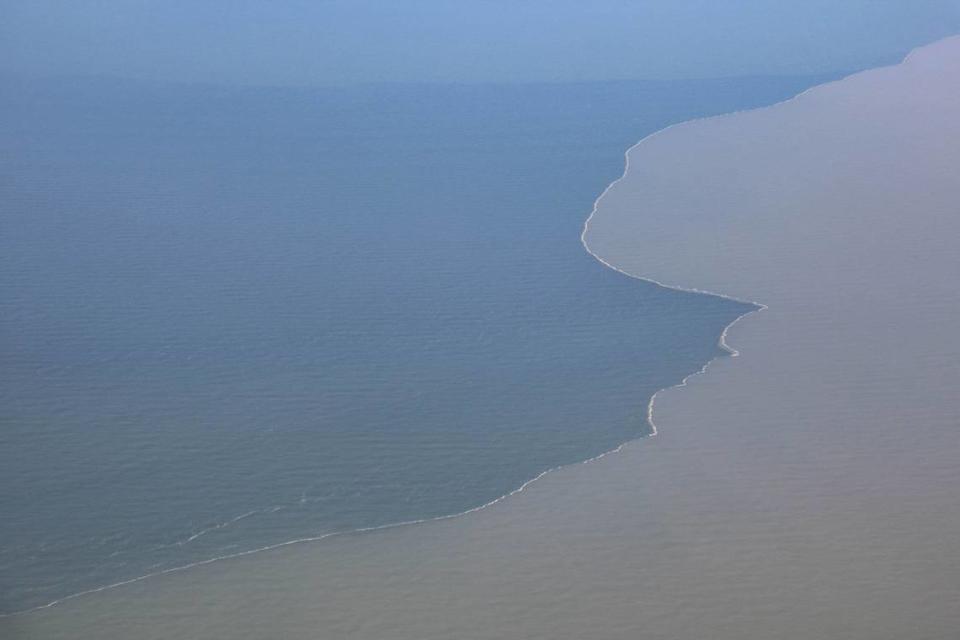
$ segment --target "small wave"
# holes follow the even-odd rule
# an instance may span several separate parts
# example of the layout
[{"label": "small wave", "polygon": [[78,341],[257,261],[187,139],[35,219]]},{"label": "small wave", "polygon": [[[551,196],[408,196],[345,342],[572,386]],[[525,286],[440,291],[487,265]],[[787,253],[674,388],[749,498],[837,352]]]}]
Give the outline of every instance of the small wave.
[{"label": "small wave", "polygon": [[182,546],[191,542],[213,531],[225,528],[240,521],[262,512],[259,510],[253,510],[240,515],[222,522],[217,523],[200,530],[192,534],[183,540],[177,542],[175,546]]}]

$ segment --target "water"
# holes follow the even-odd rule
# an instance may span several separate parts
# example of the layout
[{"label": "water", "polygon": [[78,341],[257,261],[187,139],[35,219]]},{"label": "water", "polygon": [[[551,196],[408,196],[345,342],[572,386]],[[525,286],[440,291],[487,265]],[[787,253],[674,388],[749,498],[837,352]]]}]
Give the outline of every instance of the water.
[{"label": "water", "polygon": [[466,517],[286,547],[149,579],[23,616],[0,618],[0,636],[22,638],[355,638],[359,640],[716,638],[720,640],[838,638],[954,639],[960,624],[960,493],[960,408],[955,391],[960,340],[951,319],[960,316],[956,207],[960,192],[954,169],[960,159],[960,39],[917,52],[908,63],[816,89],[785,105],[676,127],[633,148],[629,175],[601,201],[587,241],[606,261],[662,280],[759,299],[770,306],[733,325],[728,338],[741,357],[720,359],[686,385],[657,395],[658,437],[625,445],[617,454],[550,473],[518,495]]},{"label": "water", "polygon": [[3,210],[3,419],[0,470],[2,611],[23,610],[84,590],[176,566],[298,538],[461,512],[502,496],[545,469],[588,458],[645,433],[647,398],[718,355],[717,336],[747,305],[661,289],[609,271],[584,252],[577,238],[594,198],[622,169],[622,151],[633,141],[674,121],[783,99],[818,79],[790,78],[508,86],[387,86],[346,90],[237,90],[93,81],[43,84],[12,78],[3,97],[2,140],[9,151],[0,163]]}]

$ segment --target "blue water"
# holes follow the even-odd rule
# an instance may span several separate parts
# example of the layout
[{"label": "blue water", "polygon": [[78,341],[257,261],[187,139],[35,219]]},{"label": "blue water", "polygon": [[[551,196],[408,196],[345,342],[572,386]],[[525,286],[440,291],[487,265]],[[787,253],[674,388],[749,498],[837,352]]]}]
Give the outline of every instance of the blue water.
[{"label": "blue water", "polygon": [[459,86],[404,85],[332,90],[249,90],[88,80],[42,83],[7,77],[0,103],[0,158],[2,353],[0,452],[0,611],[21,610],[106,584],[175,566],[302,537],[461,512],[505,494],[545,469],[591,457],[647,432],[647,399],[719,354],[716,341],[723,327],[750,307],[726,300],[666,290],[608,270],[584,252],[578,237],[596,194],[622,171],[623,150],[637,139],[672,122],[781,100],[823,78],[785,77],[701,81]]}]

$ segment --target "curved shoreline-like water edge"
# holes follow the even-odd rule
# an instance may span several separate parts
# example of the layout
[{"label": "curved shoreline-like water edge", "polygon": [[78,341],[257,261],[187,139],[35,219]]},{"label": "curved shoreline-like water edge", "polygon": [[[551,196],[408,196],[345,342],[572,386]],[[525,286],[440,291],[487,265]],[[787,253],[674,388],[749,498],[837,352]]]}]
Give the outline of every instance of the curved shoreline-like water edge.
[{"label": "curved shoreline-like water edge", "polygon": [[[93,588],[82,590],[31,608],[0,614],[0,618],[11,618],[41,611],[83,597],[142,582],[148,579],[181,572],[218,562],[245,557],[253,554],[275,550],[295,545],[321,541],[333,538],[381,531],[459,518],[491,507],[523,491],[537,481],[553,472],[578,465],[589,464],[621,451],[626,445],[659,434],[653,419],[654,406],[657,395],[666,390],[685,386],[690,378],[706,371],[710,364],[719,358],[738,354],[726,344],[726,335],[730,327],[744,317],[763,308],[755,304],[755,308],[738,316],[723,328],[717,342],[721,352],[705,362],[699,368],[684,376],[676,383],[660,388],[648,398],[644,419],[647,425],[647,432],[619,443],[614,447],[591,457],[550,467],[541,471],[512,490],[486,502],[458,512],[367,527],[329,532],[312,536],[301,537],[276,543],[212,557],[147,573]],[[271,511],[263,509],[225,520],[224,522],[192,534],[186,541],[199,537],[210,530],[221,528],[261,511]],[[678,289],[627,273],[613,267],[591,253],[602,264],[632,279],[646,281],[664,289]],[[703,292],[684,291],[708,295]],[[742,302],[729,297],[734,302]]]},{"label": "curved shoreline-like water edge", "polygon": [[[336,112],[351,95],[318,93],[331,104],[286,103],[256,90],[236,107],[185,90],[186,98],[160,86],[158,108],[141,107],[142,91],[121,87],[100,92],[88,108],[96,127],[78,134],[83,145],[112,140],[117,153],[90,152],[97,179],[74,194],[75,162],[63,162],[65,177],[48,207],[44,165],[28,164],[28,188],[13,190],[14,211],[32,234],[10,253],[26,267],[21,309],[52,306],[47,323],[11,323],[47,360],[73,353],[74,339],[56,328],[79,319],[89,330],[118,338],[77,356],[86,366],[101,358],[150,369],[147,377],[125,375],[120,367],[106,367],[89,390],[69,371],[54,374],[55,396],[42,384],[24,385],[11,407],[38,422],[39,432],[14,424],[15,439],[28,453],[4,468],[13,497],[35,495],[22,509],[25,525],[9,530],[3,613],[26,610],[83,591],[216,557],[307,537],[457,513],[504,495],[546,469],[582,461],[649,432],[644,417],[648,397],[715,357],[717,333],[745,308],[611,275],[575,243],[592,200],[622,171],[621,153],[639,138],[672,122],[779,100],[825,78],[813,76],[470,89],[378,89],[364,99],[373,111],[339,120]],[[196,134],[197,143],[175,144],[147,185],[137,183],[137,162],[119,162],[138,150],[114,124],[116,111],[129,111],[151,146],[166,129],[161,114],[190,100],[172,131]],[[33,215],[75,219],[88,246],[66,258],[72,269],[52,269],[31,246],[51,242],[29,219]],[[143,307],[113,294],[141,279],[146,255],[183,257],[160,274],[169,304],[143,319]],[[92,454],[116,480],[102,487],[82,483],[70,502],[88,505],[65,530],[56,516],[73,508],[57,485],[85,473]],[[256,145],[230,142],[239,130],[259,128],[273,153],[262,167],[264,186],[244,179]],[[282,109],[284,123],[306,123],[325,113],[342,125],[302,139],[262,118],[265,107]],[[26,147],[74,148],[39,126],[60,120],[62,101],[30,120]],[[232,243],[183,243],[175,236],[144,234],[148,219],[231,239]],[[184,153],[229,148],[242,165],[212,163],[210,180],[193,181],[209,164]],[[203,308],[237,304],[230,316],[216,321],[190,302],[200,289],[210,291]],[[88,247],[95,265],[133,265],[98,283],[84,263]],[[236,116],[228,128],[211,128],[202,116],[217,106]],[[145,216],[104,226],[102,208],[118,214],[127,203]],[[251,284],[275,297],[276,323],[261,325],[262,298]],[[93,419],[105,412],[135,412],[129,423]],[[89,309],[88,287],[107,292],[99,311]],[[385,177],[384,189],[368,190],[370,167]],[[374,217],[395,207],[400,214],[371,229]],[[236,210],[261,234],[229,223]],[[262,514],[215,528],[256,508]],[[98,185],[116,182],[122,201]],[[430,241],[421,252],[407,250],[422,237]],[[76,244],[65,234],[54,234],[53,243]],[[44,452],[38,444],[49,434],[55,445]],[[122,383],[118,393],[106,394],[106,382]],[[437,206],[422,207],[424,196],[435,197]],[[60,461],[52,475],[42,463]],[[210,217],[195,213],[210,204]]]},{"label": "curved shoreline-like water edge", "polygon": [[[927,319],[937,319],[936,288],[887,306],[865,325],[857,322],[862,303],[851,288],[862,276],[845,277],[828,259],[840,245],[817,241],[833,234],[823,222],[845,218],[817,196],[819,180],[769,225],[794,215],[801,230],[823,230],[823,236],[785,235],[786,246],[802,246],[798,255],[774,251],[763,226],[750,226],[804,174],[774,169],[795,116],[814,126],[821,111],[814,108],[829,91],[776,113],[694,128],[651,145],[633,158],[630,178],[605,201],[593,227],[595,247],[627,270],[764,300],[771,306],[760,322],[745,323],[728,340],[742,349],[744,359],[718,365],[679,394],[660,396],[656,409],[662,438],[632,444],[596,467],[573,467],[546,478],[524,496],[470,518],[374,536],[335,539],[320,547],[295,547],[121,589],[24,619],[24,630],[39,637],[96,635],[99,623],[119,638],[138,626],[148,635],[258,637],[282,625],[281,635],[383,638],[512,637],[768,637],[790,628],[799,638],[812,623],[819,637],[877,637],[894,628],[901,637],[954,637],[956,591],[950,570],[954,492],[945,489],[956,472],[954,428],[944,421],[929,431],[922,423],[938,415],[924,408],[942,386],[905,403],[896,388],[925,369],[932,380],[941,370],[924,367],[942,360],[908,362],[915,346],[931,356],[941,350],[930,341],[877,352],[882,323],[921,302]],[[902,375],[880,381],[886,409],[913,404],[889,422],[868,409],[871,392],[846,397],[862,388],[850,371],[827,372],[858,348],[833,356],[832,334],[855,344],[862,328],[868,337],[869,363],[906,365]],[[702,182],[703,168],[723,168],[726,144],[755,129],[745,121],[769,125],[748,139],[767,152],[735,184]],[[683,226],[684,191],[718,186],[718,199],[696,197],[695,203],[747,214],[705,236],[700,216]],[[889,277],[904,268],[885,242],[888,271],[864,272],[867,295],[895,290],[908,295],[916,283]],[[672,182],[679,151],[691,152],[691,171]],[[915,418],[912,448],[902,441],[902,418]],[[957,342],[943,330],[932,334],[956,356]],[[181,631],[154,630],[158,612]],[[771,191],[762,191],[767,170],[776,172]],[[704,258],[677,248],[700,245]],[[905,149],[915,162],[925,144]],[[864,206],[861,221],[869,221],[876,206]],[[600,240],[603,229],[612,229],[609,246]],[[950,255],[939,234],[934,249]],[[815,428],[801,411],[815,409]],[[715,146],[705,131],[722,131]],[[708,333],[712,342],[729,317]],[[852,294],[838,302],[829,292]],[[865,126],[866,133],[895,130]],[[790,380],[813,384],[798,389]],[[823,215],[804,218],[810,208]],[[909,175],[924,181],[922,169]]]},{"label": "curved shoreline-like water edge", "polygon": [[[710,291],[672,285],[625,271],[609,263],[591,249],[587,240],[590,223],[605,195],[628,174],[631,152],[645,142],[673,128],[706,120],[731,116],[740,113],[762,110],[793,101],[814,89],[833,84],[837,80],[810,87],[788,99],[761,107],[731,111],[726,113],[691,119],[670,125],[650,134],[628,148],[624,155],[624,170],[621,176],[612,181],[595,200],[591,211],[584,223],[580,239],[585,251],[603,265],[625,276],[650,283],[665,289],[720,298],[755,307],[735,318],[724,327],[716,343],[723,352],[708,360],[698,369],[686,375],[677,383],[663,387],[651,395],[647,403],[646,418],[650,433],[626,440],[611,449],[586,459],[560,465],[543,470],[514,489],[487,502],[460,512],[369,527],[333,532],[299,538],[255,548],[222,555],[149,573],[71,594],[29,609],[1,614],[0,618],[19,616],[47,609],[68,601],[165,575],[180,572],[225,560],[233,559],[303,543],[318,542],[326,539],[354,534],[368,533],[457,518],[486,509],[522,492],[536,481],[553,472],[577,465],[591,463],[621,451],[625,445],[659,434],[654,419],[654,409],[657,396],[664,391],[685,386],[692,377],[704,373],[715,360],[724,356],[736,357],[740,353],[728,344],[727,338],[731,327],[747,316],[767,308],[764,304]],[[910,58],[911,51],[898,65]]]},{"label": "curved shoreline-like water edge", "polygon": [[[727,342],[729,330],[741,320],[750,315],[767,310],[768,306],[764,303],[704,289],[667,283],[653,278],[629,272],[616,266],[591,249],[587,237],[590,231],[591,222],[598,212],[602,201],[614,187],[629,176],[631,154],[653,139],[674,129],[691,126],[699,123],[733,117],[743,113],[760,112],[786,105],[802,98],[809,93],[840,83],[851,77],[878,70],[898,67],[907,63],[920,50],[930,46],[933,42],[913,47],[901,60],[892,64],[857,71],[829,81],[809,87],[791,97],[768,105],[697,118],[669,125],[646,136],[624,151],[624,168],[622,174],[608,185],[595,200],[591,211],[584,222],[580,240],[585,251],[604,266],[625,276],[653,284],[664,289],[710,296],[756,307],[737,317],[724,327],[718,340],[718,345],[729,357],[737,357],[741,353]],[[656,436],[658,432],[654,419],[654,407],[657,396],[666,391],[686,386],[689,379],[697,375],[705,373],[716,357],[705,363],[700,369],[683,378],[680,383],[660,389],[651,396],[648,404],[647,421],[651,429],[649,436]]]},{"label": "curved shoreline-like water edge", "polygon": [[[342,531],[336,531],[314,536],[304,537],[256,548],[215,557],[150,573],[68,595],[45,604],[19,611],[7,613],[0,613],[0,618],[8,618],[38,612],[72,600],[144,581],[148,579],[185,571],[214,563],[238,558],[300,544],[323,541],[331,538],[375,532],[459,518],[486,509],[522,492],[536,481],[553,472],[578,465],[588,464],[619,452],[629,443],[656,435],[656,427],[650,422],[651,433],[622,442],[614,448],[583,460],[560,465],[544,470],[511,491],[485,503],[460,512],[425,518]],[[663,388],[658,392],[684,385],[690,377],[705,370],[709,362],[702,369],[687,376],[678,384]],[[647,421],[652,412],[655,393],[648,402]]]}]

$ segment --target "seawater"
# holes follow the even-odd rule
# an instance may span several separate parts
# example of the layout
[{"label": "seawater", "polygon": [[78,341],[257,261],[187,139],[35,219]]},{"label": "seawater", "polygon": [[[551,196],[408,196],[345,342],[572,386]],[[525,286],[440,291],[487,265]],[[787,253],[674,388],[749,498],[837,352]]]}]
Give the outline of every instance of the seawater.
[{"label": "seawater", "polygon": [[648,399],[722,353],[716,342],[723,328],[751,307],[728,300],[668,290],[608,270],[583,250],[578,236],[594,199],[623,169],[623,150],[638,139],[673,122],[775,102],[821,81],[823,76],[695,81],[453,86],[408,85],[322,90],[239,89],[84,80],[44,82],[7,78],[0,103],[0,206],[2,210],[2,338],[0,457],[0,612],[23,610],[118,581],[290,540],[463,512],[505,495],[544,470],[589,458],[646,433]]}]

